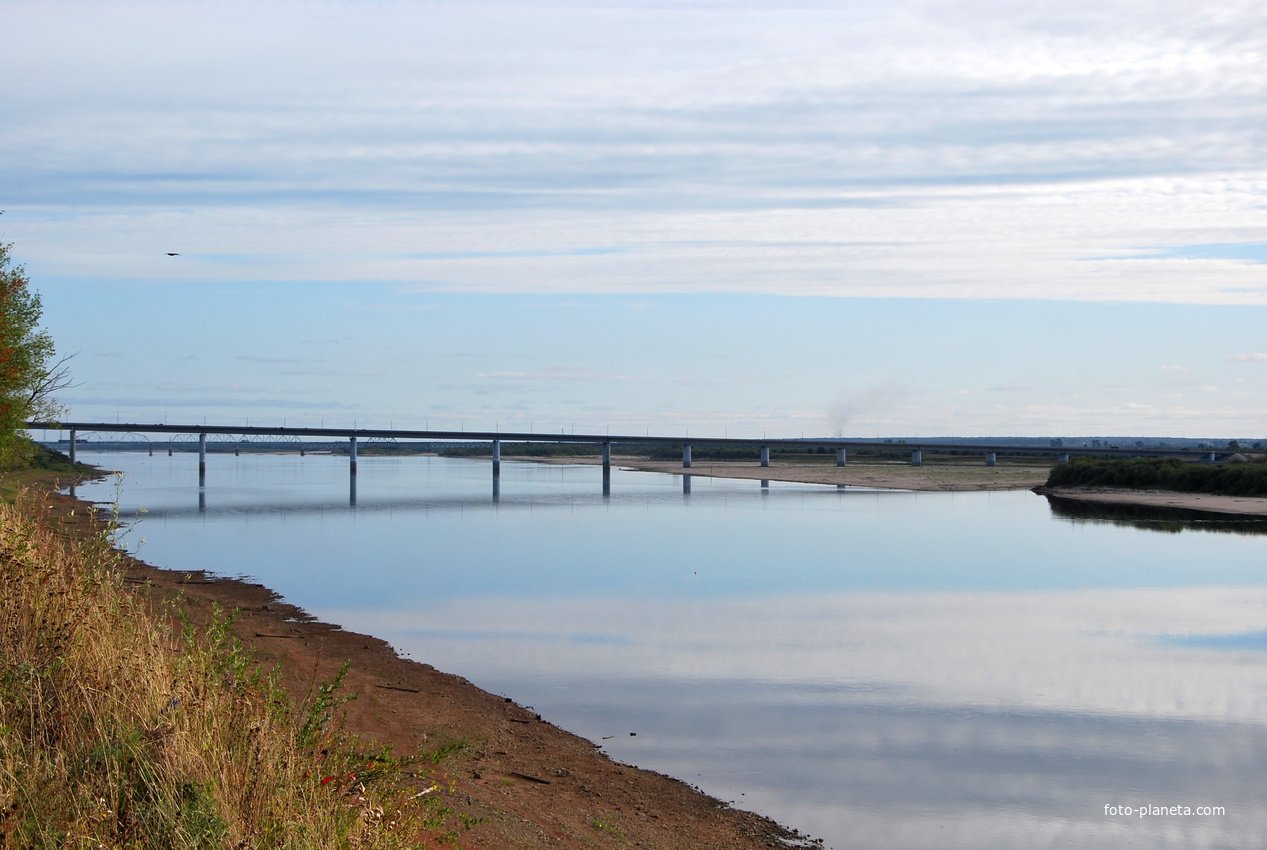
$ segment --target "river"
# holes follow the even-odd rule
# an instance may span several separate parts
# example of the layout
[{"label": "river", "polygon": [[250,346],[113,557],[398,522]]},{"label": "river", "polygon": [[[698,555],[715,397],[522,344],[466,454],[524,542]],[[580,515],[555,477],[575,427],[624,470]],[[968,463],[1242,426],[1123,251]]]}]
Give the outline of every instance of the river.
[{"label": "river", "polygon": [[496,499],[486,460],[362,456],[353,492],[344,457],[211,454],[205,490],[197,488],[196,456],[84,452],[84,459],[124,475],[78,488],[80,497],[118,504],[128,546],[154,565],[251,577],[322,619],[386,638],[402,652],[532,707],[554,723],[600,743],[613,758],[673,775],[739,807],[752,809],[843,848],[1252,848],[1267,837],[1267,539],[1261,522],[1175,522],[1064,517],[1031,492],[925,494],[693,477],[686,493],[680,476],[613,470],[610,496],[604,497],[598,467],[504,462]]}]

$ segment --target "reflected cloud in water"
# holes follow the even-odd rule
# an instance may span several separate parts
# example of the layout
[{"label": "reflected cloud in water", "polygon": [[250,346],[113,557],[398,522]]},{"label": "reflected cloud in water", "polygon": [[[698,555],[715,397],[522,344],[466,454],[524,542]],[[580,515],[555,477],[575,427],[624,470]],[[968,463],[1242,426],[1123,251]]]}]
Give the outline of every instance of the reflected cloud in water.
[{"label": "reflected cloud in water", "polygon": [[[604,488],[598,468],[504,463],[496,503],[487,462],[362,459],[352,511],[345,464],[252,458],[208,474],[206,514],[197,514],[186,468],[140,459],[120,509],[141,519],[142,557],[163,565],[253,576],[323,619],[381,636],[407,654],[534,707],[549,720],[598,742],[614,757],[665,772],[826,839],[836,848],[1258,847],[1267,831],[1267,804],[1258,792],[1267,776],[1267,550],[1260,534],[1140,534],[1132,524],[1061,514],[1030,493],[880,494],[820,487],[614,472]],[[1225,806],[1225,817],[1136,819],[1106,816],[1104,805]]]},{"label": "reflected cloud in water", "polygon": [[[1250,629],[1267,630],[1267,590],[1210,588],[1071,593],[883,594],[714,602],[706,608],[663,599],[643,604],[588,598],[557,600],[485,599],[392,611],[330,610],[323,615],[384,635],[396,646],[443,667],[449,658],[469,677],[534,707],[565,727],[605,744],[611,755],[680,777],[738,805],[774,812],[812,834],[849,838],[835,846],[903,848],[1042,847],[1250,847],[1267,829],[1267,806],[1256,791],[1267,777],[1267,655],[1196,645],[1179,651],[1171,643],[1195,632],[1235,639]],[[1221,805],[1234,815],[1223,818],[1116,822],[1103,813],[1107,804]],[[485,631],[469,628],[471,611],[499,627]]]}]

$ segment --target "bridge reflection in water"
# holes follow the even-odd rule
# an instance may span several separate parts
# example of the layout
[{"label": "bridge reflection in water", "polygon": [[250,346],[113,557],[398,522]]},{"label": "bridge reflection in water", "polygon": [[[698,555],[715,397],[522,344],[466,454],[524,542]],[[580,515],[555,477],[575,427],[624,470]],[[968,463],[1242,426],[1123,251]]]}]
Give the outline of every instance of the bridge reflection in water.
[{"label": "bridge reflection in water", "polygon": [[[1060,445],[1022,445],[973,441],[958,443],[822,438],[748,438],[591,434],[552,434],[492,431],[482,432],[431,430],[340,428],[295,428],[283,426],[111,423],[89,422],[29,422],[26,427],[30,430],[69,432],[68,454],[74,462],[80,435],[105,433],[133,436],[148,441],[151,434],[169,435],[167,448],[170,456],[176,443],[197,441],[200,503],[205,503],[208,436],[230,438],[217,441],[239,453],[245,445],[270,436],[269,451],[298,451],[301,455],[319,445],[314,440],[340,439],[347,443],[330,444],[330,451],[346,450],[349,460],[349,505],[357,504],[358,441],[398,443],[406,440],[417,452],[462,446],[487,446],[492,460],[492,500],[500,500],[502,443],[534,443],[564,445],[591,445],[601,450],[602,494],[610,497],[612,445],[630,445],[681,448],[682,470],[691,469],[693,445],[727,449],[731,458],[738,451],[751,449],[763,468],[771,465],[771,448],[801,451],[834,451],[836,466],[846,466],[848,450],[909,452],[909,463],[922,466],[924,453],[978,454],[987,466],[996,466],[999,454],[1041,457],[1060,463],[1069,461],[1071,449]],[[1204,449],[1158,448],[1077,447],[1077,454],[1124,457],[1169,456],[1216,461],[1217,453]],[[691,474],[682,472],[683,495],[691,494]]]}]

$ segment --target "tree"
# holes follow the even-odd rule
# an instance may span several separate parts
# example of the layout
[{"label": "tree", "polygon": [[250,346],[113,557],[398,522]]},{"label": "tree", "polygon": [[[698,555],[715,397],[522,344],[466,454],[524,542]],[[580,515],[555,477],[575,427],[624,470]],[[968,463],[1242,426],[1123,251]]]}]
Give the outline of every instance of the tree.
[{"label": "tree", "polygon": [[55,360],[55,348],[51,336],[39,327],[42,310],[40,296],[29,287],[29,281],[23,265],[11,265],[11,244],[0,242],[0,466],[12,466],[29,455],[29,443],[22,435],[25,423],[30,420],[55,419],[61,412],[53,397],[54,393],[69,386],[68,356]]}]

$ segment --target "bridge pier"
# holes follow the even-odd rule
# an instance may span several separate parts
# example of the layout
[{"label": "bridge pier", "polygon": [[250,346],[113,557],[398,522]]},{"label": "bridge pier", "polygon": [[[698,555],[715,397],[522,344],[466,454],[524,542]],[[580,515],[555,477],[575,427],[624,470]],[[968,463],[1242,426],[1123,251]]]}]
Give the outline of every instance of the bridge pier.
[{"label": "bridge pier", "polygon": [[493,440],[492,445],[492,466],[493,476],[496,481],[500,476],[501,452],[501,440]]},{"label": "bridge pier", "polygon": [[997,463],[997,453],[992,451],[986,453],[985,460],[986,467],[995,467]]},{"label": "bridge pier", "polygon": [[762,446],[760,452],[760,467],[769,467],[770,463],[770,450],[768,446]]},{"label": "bridge pier", "polygon": [[922,450],[917,448],[912,450],[911,457],[911,466],[922,466]]},{"label": "bridge pier", "polygon": [[609,440],[602,444],[602,494],[605,499],[611,495],[611,444]]},{"label": "bridge pier", "polygon": [[1057,458],[1057,464],[1065,464],[1070,462],[1070,457],[1069,453],[1060,453]]},{"label": "bridge pier", "polygon": [[682,464],[684,468],[689,468],[692,466],[691,451],[691,445],[688,443],[684,443],[683,447]]},{"label": "bridge pier", "polygon": [[836,467],[842,467],[846,465],[846,448],[838,448],[836,452]]},{"label": "bridge pier", "polygon": [[1210,451],[1206,460],[1210,463],[1216,463],[1216,452]]},{"label": "bridge pier", "polygon": [[206,432],[200,432],[199,437],[199,460],[198,464],[199,484],[200,488],[205,486],[206,468],[206,448],[207,436]]},{"label": "bridge pier", "polygon": [[76,444],[77,434],[76,429],[71,428],[69,434],[69,456],[71,463],[76,463]]},{"label": "bridge pier", "polygon": [[349,453],[350,461],[349,470],[350,476],[355,477],[357,473],[357,436],[350,436]]}]

